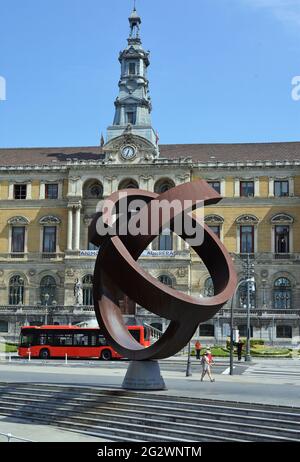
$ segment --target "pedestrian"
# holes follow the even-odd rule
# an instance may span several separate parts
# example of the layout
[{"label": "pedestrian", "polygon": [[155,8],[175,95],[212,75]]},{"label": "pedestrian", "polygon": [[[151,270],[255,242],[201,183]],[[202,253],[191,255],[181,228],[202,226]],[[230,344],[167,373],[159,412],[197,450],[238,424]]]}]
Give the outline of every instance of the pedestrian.
[{"label": "pedestrian", "polygon": [[199,340],[198,339],[195,343],[196,359],[200,359],[200,355],[202,347],[202,346]]},{"label": "pedestrian", "polygon": [[242,355],[242,351],[244,343],[242,341],[240,337],[239,340],[237,344],[237,349],[238,361],[241,361]]},{"label": "pedestrian", "polygon": [[207,348],[206,352],[207,350],[210,365],[214,365],[214,362],[212,354],[210,348]]},{"label": "pedestrian", "polygon": [[201,380],[202,382],[204,378],[206,374],[207,374],[211,382],[215,382],[215,380],[211,375],[211,364],[210,357],[211,353],[208,351],[206,351],[202,357],[201,363],[202,365],[202,371]]}]

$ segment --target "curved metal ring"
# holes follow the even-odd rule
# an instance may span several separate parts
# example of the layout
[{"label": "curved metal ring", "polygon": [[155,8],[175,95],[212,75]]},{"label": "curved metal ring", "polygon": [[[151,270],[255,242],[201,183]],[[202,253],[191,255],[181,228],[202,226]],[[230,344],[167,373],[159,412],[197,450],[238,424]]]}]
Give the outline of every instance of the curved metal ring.
[{"label": "curved metal ring", "polygon": [[[175,210],[169,222],[165,222],[162,216],[153,235],[145,235],[134,236],[130,235],[98,236],[97,231],[97,221],[102,215],[96,215],[89,229],[90,241],[101,246],[95,265],[93,288],[95,311],[99,324],[110,344],[123,356],[133,360],[161,359],[176,353],[188,343],[200,322],[204,322],[213,317],[234,294],[237,279],[232,260],[224,246],[212,231],[204,225],[204,244],[192,247],[206,266],[212,278],[215,290],[215,296],[207,298],[196,298],[168,287],[153,277],[141,268],[136,260],[161,230],[167,226],[172,230],[175,222],[179,217]],[[176,199],[182,204],[181,215],[195,227],[203,227],[184,207],[185,200],[191,201],[191,209],[195,210],[201,200],[206,205],[219,202],[222,197],[203,180],[186,183],[159,195],[140,190],[123,190],[131,201],[142,198],[148,205],[136,216],[136,220],[148,215],[151,221],[151,202],[154,198],[160,203],[165,200],[171,202]],[[132,337],[124,322],[118,303],[124,293],[137,303],[152,312],[171,321],[167,330],[157,342],[146,349]],[[119,192],[108,197],[117,207],[122,199]],[[182,232],[179,236],[186,240],[187,236]]]}]

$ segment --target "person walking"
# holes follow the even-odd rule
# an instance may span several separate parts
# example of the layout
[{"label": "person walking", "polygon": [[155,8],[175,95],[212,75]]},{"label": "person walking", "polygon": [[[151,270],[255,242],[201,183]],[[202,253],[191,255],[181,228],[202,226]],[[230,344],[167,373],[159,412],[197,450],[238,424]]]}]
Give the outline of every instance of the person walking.
[{"label": "person walking", "polygon": [[237,344],[235,345],[237,345],[237,349],[238,361],[241,361],[242,355],[242,351],[244,343],[242,341],[240,337],[239,340]]},{"label": "person walking", "polygon": [[196,359],[200,359],[200,355],[202,346],[199,340],[198,339],[195,343]]},{"label": "person walking", "polygon": [[211,364],[210,357],[208,357],[212,354],[208,351],[206,351],[202,357],[201,363],[202,365],[202,371],[201,380],[202,382],[204,378],[206,374],[207,374],[211,382],[215,382],[215,380],[216,379],[212,378],[211,371]]}]

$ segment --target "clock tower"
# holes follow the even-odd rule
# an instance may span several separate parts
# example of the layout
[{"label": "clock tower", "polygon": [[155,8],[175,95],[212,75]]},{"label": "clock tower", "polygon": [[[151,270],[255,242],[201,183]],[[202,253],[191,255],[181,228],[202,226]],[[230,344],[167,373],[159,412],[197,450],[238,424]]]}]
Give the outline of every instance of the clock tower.
[{"label": "clock tower", "polygon": [[149,82],[147,78],[147,71],[149,64],[149,52],[143,49],[140,34],[141,19],[134,8],[129,18],[130,30],[127,48],[120,52],[119,59],[121,66],[121,75],[119,83],[119,94],[115,101],[115,114],[113,124],[107,128],[107,145],[111,146],[116,139],[122,137],[127,138],[124,146],[120,148],[120,155],[123,160],[133,160],[137,154],[137,150],[134,144],[129,142],[128,136],[130,133],[131,139],[136,137],[145,141],[148,146],[151,146],[155,156],[158,156],[158,139],[151,123],[151,112],[152,108],[151,99],[149,93]]}]

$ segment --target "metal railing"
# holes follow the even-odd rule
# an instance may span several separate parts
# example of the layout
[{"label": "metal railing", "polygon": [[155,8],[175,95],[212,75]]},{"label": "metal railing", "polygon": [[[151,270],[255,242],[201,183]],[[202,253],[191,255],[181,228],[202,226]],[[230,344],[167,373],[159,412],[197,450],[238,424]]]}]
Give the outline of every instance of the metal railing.
[{"label": "metal railing", "polygon": [[16,436],[10,433],[1,433],[0,431],[0,436],[3,436],[7,438],[7,442],[11,442],[11,440],[16,440],[26,442],[35,442],[34,440],[30,440],[25,438],[19,437]]}]

